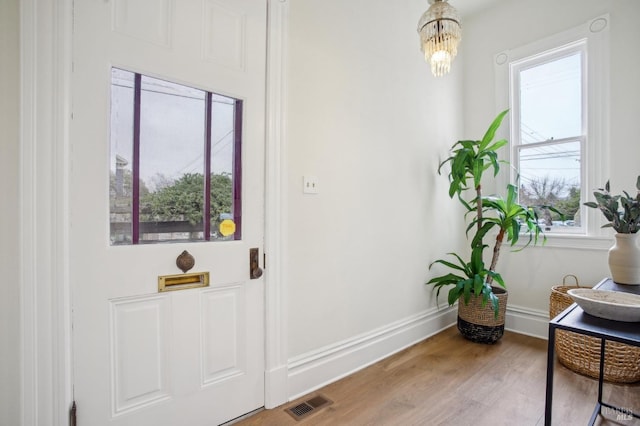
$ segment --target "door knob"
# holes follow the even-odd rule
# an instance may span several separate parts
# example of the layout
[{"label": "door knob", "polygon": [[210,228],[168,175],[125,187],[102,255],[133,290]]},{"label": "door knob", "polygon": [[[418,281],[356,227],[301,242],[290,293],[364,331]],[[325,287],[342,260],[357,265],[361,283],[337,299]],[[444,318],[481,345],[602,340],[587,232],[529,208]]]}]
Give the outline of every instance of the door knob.
[{"label": "door knob", "polygon": [[256,279],[262,277],[263,271],[259,266],[259,248],[251,248],[250,251],[250,279]]}]

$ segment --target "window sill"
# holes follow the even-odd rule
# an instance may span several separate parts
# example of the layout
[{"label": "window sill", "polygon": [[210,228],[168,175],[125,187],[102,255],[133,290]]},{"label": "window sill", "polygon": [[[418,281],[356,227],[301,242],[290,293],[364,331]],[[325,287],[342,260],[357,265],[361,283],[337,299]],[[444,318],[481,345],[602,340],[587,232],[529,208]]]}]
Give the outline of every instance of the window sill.
[{"label": "window sill", "polygon": [[[613,245],[614,241],[613,235],[609,236],[591,236],[585,235],[559,234],[551,234],[547,233],[546,235],[547,239],[545,245],[539,244],[539,246],[544,247],[574,249],[603,250],[608,250]],[[520,241],[523,241],[522,237]]]}]

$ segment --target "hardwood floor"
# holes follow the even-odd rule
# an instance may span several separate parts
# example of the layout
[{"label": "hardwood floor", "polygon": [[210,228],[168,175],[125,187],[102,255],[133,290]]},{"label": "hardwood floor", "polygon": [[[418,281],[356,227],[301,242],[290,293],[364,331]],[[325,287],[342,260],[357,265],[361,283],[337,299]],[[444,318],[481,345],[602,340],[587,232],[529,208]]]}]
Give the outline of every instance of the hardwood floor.
[{"label": "hardwood floor", "polygon": [[[547,341],[509,332],[495,345],[474,344],[461,337],[453,327],[363,370],[297,400],[277,408],[260,412],[235,424],[239,426],[269,425],[347,425],[351,426],[378,425],[480,425],[528,425],[535,426],[544,424]],[[553,411],[553,424],[559,426],[587,425],[597,398],[597,381],[577,374],[556,363]],[[640,413],[640,384],[628,385],[616,385],[605,383],[604,400],[613,404]],[[304,419],[297,421],[283,410],[307,400],[318,393],[331,400],[333,404],[320,408]],[[607,419],[599,418],[595,425],[640,425],[638,419],[628,419],[625,413],[607,412]]]}]

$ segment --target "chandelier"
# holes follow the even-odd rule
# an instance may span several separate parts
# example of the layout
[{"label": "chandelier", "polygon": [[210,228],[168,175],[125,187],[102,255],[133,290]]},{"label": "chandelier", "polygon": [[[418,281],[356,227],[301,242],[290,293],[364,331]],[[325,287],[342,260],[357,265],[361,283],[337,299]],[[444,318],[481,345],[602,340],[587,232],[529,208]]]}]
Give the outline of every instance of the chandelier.
[{"label": "chandelier", "polygon": [[428,0],[431,5],[427,11],[423,14],[418,23],[418,32],[420,36],[421,44],[421,49],[424,53],[426,61],[430,63],[433,75],[437,77],[444,75],[450,71],[451,63],[457,54],[457,46],[461,39],[461,30],[460,21],[457,10],[452,6],[448,4],[447,0]]}]

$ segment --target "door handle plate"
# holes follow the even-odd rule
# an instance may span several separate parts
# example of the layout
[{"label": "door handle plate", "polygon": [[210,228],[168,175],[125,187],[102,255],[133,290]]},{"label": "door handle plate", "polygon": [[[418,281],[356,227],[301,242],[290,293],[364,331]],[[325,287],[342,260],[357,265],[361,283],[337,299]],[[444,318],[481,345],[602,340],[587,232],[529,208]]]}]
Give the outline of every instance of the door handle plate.
[{"label": "door handle plate", "polygon": [[263,271],[259,266],[259,248],[250,248],[249,259],[250,279],[256,279],[262,277]]}]

